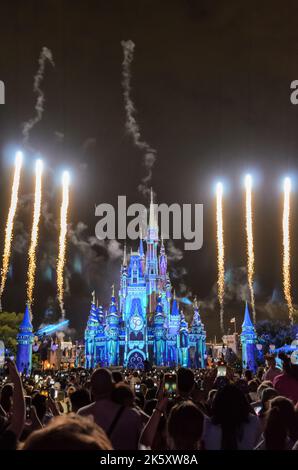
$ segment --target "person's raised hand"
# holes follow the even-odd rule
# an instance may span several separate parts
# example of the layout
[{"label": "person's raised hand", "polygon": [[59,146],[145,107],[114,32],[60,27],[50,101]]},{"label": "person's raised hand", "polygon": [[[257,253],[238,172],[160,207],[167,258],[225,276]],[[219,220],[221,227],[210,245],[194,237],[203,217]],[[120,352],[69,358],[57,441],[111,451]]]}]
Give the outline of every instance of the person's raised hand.
[{"label": "person's raised hand", "polygon": [[164,386],[165,384],[165,380],[164,375],[162,379],[160,382],[159,389],[157,395],[157,404],[156,409],[160,411],[161,412],[165,412],[166,408],[167,408],[168,400],[167,394],[166,394]]},{"label": "person's raised hand", "polygon": [[55,417],[56,416],[60,414],[55,400],[50,396],[49,396],[47,400],[48,408],[52,413]]}]

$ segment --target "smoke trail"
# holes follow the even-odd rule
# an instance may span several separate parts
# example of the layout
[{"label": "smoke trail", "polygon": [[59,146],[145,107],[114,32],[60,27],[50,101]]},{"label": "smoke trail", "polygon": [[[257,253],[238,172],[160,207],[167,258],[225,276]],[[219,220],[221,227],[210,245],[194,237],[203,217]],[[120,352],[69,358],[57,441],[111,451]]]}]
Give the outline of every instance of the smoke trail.
[{"label": "smoke trail", "polygon": [[218,276],[217,285],[218,295],[218,299],[220,306],[220,325],[222,333],[224,334],[224,293],[225,281],[224,258],[224,240],[223,219],[223,215],[222,198],[223,188],[221,183],[218,183],[216,190],[216,213],[217,235],[217,254]]},{"label": "smoke trail", "polygon": [[256,322],[256,318],[255,303],[253,283],[254,279],[254,247],[252,221],[252,180],[250,175],[247,175],[245,179],[246,195],[246,227],[247,249],[247,268],[248,282],[250,293],[250,297],[254,323]]},{"label": "smoke trail", "polygon": [[42,188],[42,169],[43,165],[41,160],[36,160],[36,178],[35,187],[34,208],[33,221],[31,235],[31,240],[28,255],[29,261],[27,283],[27,304],[31,312],[31,307],[33,300],[33,293],[35,280],[36,264],[36,251],[38,240],[39,222],[41,210]]},{"label": "smoke trail", "polygon": [[66,245],[67,223],[67,214],[69,202],[69,173],[64,171],[62,181],[62,201],[60,215],[60,226],[59,247],[59,251],[57,265],[57,283],[58,297],[59,303],[63,319],[65,314],[64,307],[64,269],[65,261]]},{"label": "smoke trail", "polygon": [[12,189],[11,196],[11,200],[5,231],[5,236],[2,266],[1,273],[0,296],[0,311],[2,311],[2,297],[4,290],[7,278],[9,268],[9,264],[11,252],[11,247],[13,236],[14,221],[18,200],[18,193],[19,189],[20,177],[23,156],[21,152],[17,152],[15,162],[15,168]]},{"label": "smoke trail", "polygon": [[291,293],[291,287],[290,264],[290,203],[291,181],[289,178],[286,178],[284,182],[284,198],[283,217],[282,221],[283,235],[283,284],[284,294],[287,304],[290,323],[293,324],[293,315],[294,311]]},{"label": "smoke trail", "polygon": [[54,67],[54,63],[52,53],[47,47],[43,47],[40,54],[38,62],[39,63],[39,67],[35,76],[34,77],[33,91],[37,96],[35,107],[36,115],[23,124],[22,134],[23,136],[23,144],[27,145],[29,141],[29,136],[30,132],[37,123],[41,121],[44,109],[44,105],[45,99],[44,94],[40,86],[44,76],[45,64],[47,59]]},{"label": "smoke trail", "polygon": [[142,140],[140,129],[135,117],[136,109],[133,101],[131,97],[131,64],[133,60],[133,56],[135,45],[131,40],[121,42],[123,49],[124,56],[122,72],[122,82],[126,116],[126,129],[133,139],[134,145],[144,152],[144,164],[148,174],[142,179],[138,189],[144,196],[148,196],[150,191],[148,185],[152,178],[152,168],[156,159],[156,150],[152,148],[148,143]]}]

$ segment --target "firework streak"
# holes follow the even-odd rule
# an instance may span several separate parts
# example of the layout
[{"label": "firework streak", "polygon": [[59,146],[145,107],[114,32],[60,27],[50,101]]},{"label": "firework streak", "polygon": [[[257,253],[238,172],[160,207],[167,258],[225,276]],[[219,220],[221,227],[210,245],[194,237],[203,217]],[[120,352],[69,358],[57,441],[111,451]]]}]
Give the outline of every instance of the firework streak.
[{"label": "firework streak", "polygon": [[43,166],[41,160],[36,160],[36,177],[35,188],[34,209],[33,220],[30,245],[28,255],[29,261],[27,283],[27,304],[31,311],[31,307],[33,300],[33,293],[35,281],[36,265],[36,251],[38,242],[39,224],[41,210],[42,188],[42,170]]},{"label": "firework streak", "polygon": [[11,201],[7,220],[5,232],[4,250],[3,253],[1,274],[0,297],[0,311],[2,311],[2,296],[4,291],[8,273],[9,268],[9,264],[11,252],[11,246],[13,237],[13,233],[14,221],[17,207],[20,178],[23,157],[21,152],[17,152],[15,162],[15,167],[14,176],[11,195]]},{"label": "firework streak", "polygon": [[282,221],[283,237],[283,284],[284,294],[287,304],[290,323],[293,324],[293,315],[294,311],[291,292],[291,286],[290,263],[290,204],[291,182],[289,178],[286,178],[284,182],[284,198],[283,217]]},{"label": "firework streak", "polygon": [[255,303],[253,283],[254,281],[254,259],[255,261],[254,252],[253,227],[252,204],[252,180],[250,175],[247,175],[245,179],[246,195],[246,228],[247,250],[247,269],[248,283],[250,294],[250,298],[253,315],[253,320],[255,324],[256,318]]},{"label": "firework streak", "polygon": [[57,263],[57,291],[60,308],[63,316],[64,316],[64,270],[65,262],[66,246],[67,224],[67,214],[69,202],[69,173],[64,171],[62,181],[62,201],[60,213],[60,226],[59,247],[59,251]]},{"label": "firework streak", "polygon": [[216,190],[216,214],[217,236],[217,255],[218,277],[217,283],[218,291],[218,298],[220,306],[220,325],[222,333],[224,333],[224,284],[225,280],[224,261],[224,239],[223,220],[223,216],[222,195],[223,191],[222,184],[218,182]]}]

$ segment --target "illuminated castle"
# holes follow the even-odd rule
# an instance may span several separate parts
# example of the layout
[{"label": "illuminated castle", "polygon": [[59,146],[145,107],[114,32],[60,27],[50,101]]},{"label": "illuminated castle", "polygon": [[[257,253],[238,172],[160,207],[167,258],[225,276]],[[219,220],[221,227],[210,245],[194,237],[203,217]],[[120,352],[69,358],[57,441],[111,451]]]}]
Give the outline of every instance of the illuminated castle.
[{"label": "illuminated castle", "polygon": [[164,243],[159,241],[158,232],[158,225],[152,197],[151,198],[145,253],[143,239],[140,238],[138,252],[132,252],[128,263],[125,248],[120,274],[120,288],[117,302],[113,288],[109,309],[105,313],[102,307],[97,307],[93,296],[90,312],[85,333],[85,365],[89,368],[97,365],[108,366],[124,365],[129,368],[143,368],[145,358],[157,366],[172,366],[176,365],[196,367],[204,367],[206,358],[206,334],[200,316],[196,299],[194,303],[194,310],[192,322],[189,326],[183,313],[179,311],[179,306],[176,298],[172,294],[172,287],[167,268],[167,258]]}]

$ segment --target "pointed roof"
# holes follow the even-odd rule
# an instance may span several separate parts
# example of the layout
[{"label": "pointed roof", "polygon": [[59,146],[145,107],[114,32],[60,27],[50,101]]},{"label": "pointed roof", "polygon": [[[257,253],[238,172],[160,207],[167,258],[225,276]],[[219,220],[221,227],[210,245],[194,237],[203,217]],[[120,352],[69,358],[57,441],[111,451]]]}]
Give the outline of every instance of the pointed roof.
[{"label": "pointed roof", "polygon": [[194,308],[194,312],[193,316],[192,325],[195,326],[199,325],[201,322],[200,314],[199,312],[199,308],[198,304],[197,297],[195,296],[193,304]]},{"label": "pointed roof", "polygon": [[92,302],[89,316],[89,319],[94,321],[98,321],[97,309],[96,305]]},{"label": "pointed roof", "polygon": [[95,302],[95,291],[92,292],[92,297],[91,306],[88,318],[87,325],[87,329],[92,330],[96,327],[99,322],[98,314],[98,310],[96,305]]},{"label": "pointed roof", "polygon": [[153,189],[151,186],[150,191],[150,204],[153,204],[153,200],[154,198],[153,193]]},{"label": "pointed roof", "polygon": [[123,260],[122,265],[126,267],[127,265],[127,256],[126,247],[126,243],[124,244],[123,253]]},{"label": "pointed roof", "polygon": [[106,319],[107,325],[111,328],[117,328],[119,327],[120,317],[118,314],[118,313],[115,296],[114,293],[114,286],[112,286],[112,295],[110,304]]},{"label": "pointed roof", "polygon": [[139,253],[142,258],[144,255],[144,247],[143,245],[142,232],[140,228],[140,234],[139,249]]},{"label": "pointed roof", "polygon": [[249,310],[248,303],[246,300],[245,307],[245,311],[244,320],[242,326],[242,328],[245,327],[255,328],[251,320]]},{"label": "pointed roof", "polygon": [[163,236],[161,236],[161,242],[160,251],[160,255],[165,255],[165,249]]},{"label": "pointed roof", "polygon": [[160,274],[164,276],[166,275],[167,271],[167,257],[165,251],[164,243],[162,237],[161,242],[159,259],[159,262]]},{"label": "pointed roof", "polygon": [[155,327],[163,327],[166,319],[164,314],[163,309],[161,298],[161,296],[159,293],[157,300],[157,304],[154,317],[154,323]]},{"label": "pointed roof", "polygon": [[175,292],[174,290],[174,295],[172,305],[171,315],[174,316],[179,316],[179,307],[178,302],[176,298]]},{"label": "pointed roof", "polygon": [[154,202],[153,191],[151,187],[150,199],[149,218],[149,228],[154,229],[158,229],[156,218],[155,207]]},{"label": "pointed roof", "polygon": [[115,295],[115,289],[113,284],[112,286],[112,293],[110,305],[108,312],[108,315],[117,315],[117,309]]},{"label": "pointed roof", "polygon": [[29,306],[27,303],[26,307],[22,321],[20,325],[19,330],[24,333],[25,332],[32,332],[33,328],[31,321],[31,315]]}]

